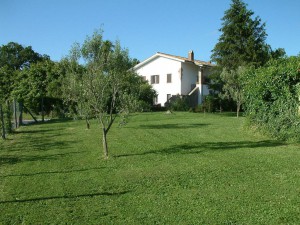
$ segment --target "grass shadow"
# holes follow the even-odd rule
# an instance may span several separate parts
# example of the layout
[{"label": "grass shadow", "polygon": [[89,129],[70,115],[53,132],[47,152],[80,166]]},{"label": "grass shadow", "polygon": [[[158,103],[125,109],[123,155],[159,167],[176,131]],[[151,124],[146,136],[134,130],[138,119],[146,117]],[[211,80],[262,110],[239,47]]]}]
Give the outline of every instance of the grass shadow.
[{"label": "grass shadow", "polygon": [[15,203],[20,203],[35,202],[51,200],[56,200],[71,199],[84,198],[88,197],[93,198],[91,197],[106,196],[120,196],[131,192],[129,191],[123,191],[121,192],[103,192],[87,194],[69,195],[59,196],[41,197],[36,198],[24,199],[19,199],[3,201],[0,201],[0,204]]},{"label": "grass shadow", "polygon": [[26,177],[37,176],[44,175],[61,174],[66,174],[77,173],[90,171],[97,170],[102,170],[106,168],[107,167],[97,167],[99,168],[95,168],[79,169],[70,170],[54,171],[47,171],[34,173],[24,174],[13,174],[9,175],[1,176],[0,177],[6,178],[7,177]]},{"label": "grass shadow", "polygon": [[40,155],[30,156],[20,156],[4,155],[0,156],[0,167],[7,164],[11,165],[24,162],[46,161],[53,160],[57,160],[61,158],[62,157],[66,157],[75,154],[80,154],[85,151],[78,151],[76,152],[71,152],[63,153],[48,155],[38,156]]},{"label": "grass shadow", "polygon": [[135,156],[139,156],[151,154],[178,154],[176,153],[185,154],[197,154],[205,152],[214,151],[219,151],[234,150],[248,148],[252,149],[253,148],[267,148],[281,146],[286,145],[285,143],[277,141],[269,140],[265,140],[267,141],[250,142],[252,141],[229,142],[199,142],[189,143],[177,145],[173,145],[167,148],[156,150],[146,151],[141,153],[129,154],[116,155],[115,158],[122,157]]},{"label": "grass shadow", "polygon": [[34,134],[38,133],[37,134],[41,133],[54,132],[61,130],[65,130],[61,128],[56,128],[58,129],[47,129],[31,130],[18,130],[13,133],[16,134]]},{"label": "grass shadow", "polygon": [[207,126],[211,125],[210,124],[200,123],[194,124],[156,124],[142,125],[138,126],[142,129],[180,129],[197,128]]},{"label": "grass shadow", "polygon": [[25,127],[38,125],[45,124],[50,124],[61,123],[73,121],[73,119],[71,118],[58,118],[54,119],[51,119],[43,121],[45,122],[38,120],[36,123],[34,120],[30,120],[30,122],[24,123],[20,126],[25,126]]}]

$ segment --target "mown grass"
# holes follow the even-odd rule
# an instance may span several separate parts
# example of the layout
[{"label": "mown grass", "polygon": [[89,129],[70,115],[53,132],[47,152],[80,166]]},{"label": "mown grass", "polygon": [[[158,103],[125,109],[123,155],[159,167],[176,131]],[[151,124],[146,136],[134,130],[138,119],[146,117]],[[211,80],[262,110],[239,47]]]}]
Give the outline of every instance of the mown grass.
[{"label": "mown grass", "polygon": [[56,121],[23,127],[6,141],[0,141],[0,224],[300,224],[300,145],[275,141],[252,133],[244,128],[244,118],[239,119],[227,114],[206,114],[176,113],[169,115],[162,113],[145,113],[131,116],[127,126],[120,128],[115,124],[108,135],[110,159],[102,160],[101,135],[97,122],[93,121],[90,131],[85,129],[84,121]]}]

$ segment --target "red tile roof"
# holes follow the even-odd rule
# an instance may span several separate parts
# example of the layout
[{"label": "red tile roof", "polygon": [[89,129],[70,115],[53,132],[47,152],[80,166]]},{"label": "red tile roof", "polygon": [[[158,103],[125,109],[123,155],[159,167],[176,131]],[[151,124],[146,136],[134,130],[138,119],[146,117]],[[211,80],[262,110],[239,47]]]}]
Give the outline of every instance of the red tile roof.
[{"label": "red tile roof", "polygon": [[199,60],[195,60],[193,61],[189,60],[189,58],[178,56],[173,55],[160,52],[157,52],[158,54],[173,58],[180,59],[178,60],[183,60],[187,62],[193,62],[197,65],[204,65],[213,66],[215,65],[210,62],[207,62]]}]

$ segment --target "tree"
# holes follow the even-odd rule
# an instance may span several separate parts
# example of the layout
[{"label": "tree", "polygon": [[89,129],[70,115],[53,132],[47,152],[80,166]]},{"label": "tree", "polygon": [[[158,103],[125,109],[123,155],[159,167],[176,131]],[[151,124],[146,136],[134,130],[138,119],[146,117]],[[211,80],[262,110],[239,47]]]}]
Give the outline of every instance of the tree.
[{"label": "tree", "polygon": [[6,75],[7,71],[8,73],[7,68],[1,67],[0,68],[0,119],[1,131],[1,135],[2,139],[6,139],[5,121],[4,118],[4,107],[5,101],[7,98],[7,96],[6,96],[8,92],[7,88],[10,86],[6,84],[10,82],[6,79],[10,76]]},{"label": "tree", "polygon": [[264,64],[269,60],[270,46],[265,43],[267,35],[265,28],[265,23],[261,23],[261,20],[258,16],[253,19],[254,12],[247,9],[247,5],[241,0],[232,0],[231,7],[226,11],[222,21],[223,21],[221,29],[218,31],[222,32],[218,42],[212,51],[212,60],[217,63],[217,65],[230,70],[236,69],[240,66],[253,65],[257,67]]},{"label": "tree", "polygon": [[[66,105],[68,105],[69,114],[70,114],[74,117],[84,118],[86,122],[87,129],[90,129],[90,124],[89,120],[92,116],[92,111],[87,103],[88,102],[86,98],[83,82],[83,76],[85,72],[85,67],[79,64],[77,61],[80,56],[77,56],[74,50],[78,47],[74,45],[71,52],[69,57],[62,60],[61,63],[66,69],[66,76],[63,80],[63,84],[62,88],[63,92],[63,98]],[[80,53],[80,49],[77,49],[79,53]]]},{"label": "tree", "polygon": [[[82,89],[78,92],[76,92],[75,98],[76,104],[81,104],[85,111],[96,116],[101,127],[104,156],[107,160],[108,156],[107,135],[118,115],[123,118],[133,109],[138,105],[138,97],[128,84],[128,81],[137,75],[130,70],[132,63],[127,50],[122,49],[118,41],[114,44],[107,40],[103,40],[102,31],[95,31],[92,37],[87,37],[82,46],[76,44],[71,51],[70,58],[78,63],[80,59],[84,61],[85,68],[82,75],[79,77],[75,77],[79,74],[72,72],[68,74],[67,81],[76,82],[68,88],[73,89],[81,85]],[[68,90],[72,92],[73,90]]]},{"label": "tree", "polygon": [[[14,97],[12,93],[18,82],[17,78],[19,72],[27,68],[29,68],[32,63],[42,60],[49,57],[45,55],[43,56],[37,53],[32,50],[31,46],[26,47],[14,42],[10,42],[6,45],[2,45],[0,48],[0,58],[1,80],[4,81],[1,85],[1,89],[4,90],[5,95],[0,99],[1,109],[6,108],[6,122],[8,125],[7,130],[10,131],[12,130],[11,125],[11,115],[12,113],[10,109],[10,104]],[[4,108],[4,104],[6,105]]]},{"label": "tree", "polygon": [[0,48],[0,67],[7,66],[11,69],[15,70],[19,70],[30,67],[31,64],[49,57],[50,56],[45,55],[43,56],[33,51],[31,46],[24,47],[21,45],[17,43],[13,42],[10,42],[6,45],[2,45]]},{"label": "tree", "polygon": [[[265,28],[265,23],[261,23],[261,20],[258,16],[253,19],[254,12],[247,9],[247,5],[241,0],[232,0],[232,3],[222,19],[223,22],[220,30],[221,34],[218,42],[212,51],[212,60],[217,63],[212,81],[211,87],[214,87],[216,83],[220,83],[221,80],[222,89],[221,96],[233,99],[237,104],[237,116],[238,116],[242,101],[241,100],[242,96],[241,94],[242,90],[239,77],[240,77],[241,68],[249,66],[258,67],[265,64],[271,57],[271,47],[265,43],[267,35]],[[282,54],[281,50],[274,52],[274,56]],[[218,85],[217,88],[221,88]]]},{"label": "tree", "polygon": [[24,69],[19,73],[18,77],[18,81],[15,89],[13,93],[14,95],[22,104],[25,103],[27,107],[37,113],[41,112],[42,117],[42,121],[44,121],[45,112],[49,112],[52,106],[51,101],[49,101],[52,97],[50,91],[54,91],[54,85],[49,85],[52,83],[57,84],[56,79],[57,81],[60,75],[56,69],[56,64],[49,59],[45,59],[45,60],[34,63],[29,67]]},{"label": "tree", "polygon": [[[5,139],[6,137],[6,133],[5,112],[7,107],[6,106],[7,101],[9,98],[12,86],[11,85],[11,75],[13,72],[13,70],[9,69],[8,66],[3,66],[1,67],[0,68],[0,117],[1,131],[1,135],[2,139]],[[10,117],[9,120],[7,121],[10,121]]]},{"label": "tree", "polygon": [[230,96],[234,102],[235,100],[237,107],[237,117],[239,117],[239,114],[241,106],[244,102],[243,83],[243,77],[246,72],[247,72],[247,68],[245,67],[240,66],[235,70],[227,71],[229,70],[224,69],[220,76],[221,76],[222,80],[226,81],[223,86],[224,94],[223,96],[229,98]]}]

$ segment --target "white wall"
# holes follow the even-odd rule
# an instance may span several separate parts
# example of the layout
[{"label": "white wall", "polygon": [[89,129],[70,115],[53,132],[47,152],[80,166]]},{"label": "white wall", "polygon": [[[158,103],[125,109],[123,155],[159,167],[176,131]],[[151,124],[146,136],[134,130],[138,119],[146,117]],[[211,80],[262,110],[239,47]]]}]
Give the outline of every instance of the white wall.
[{"label": "white wall", "polygon": [[[190,93],[193,84],[197,85],[199,88],[198,103],[201,104],[204,96],[209,94],[208,88],[205,84],[201,84],[201,78],[199,85],[196,84],[198,75],[200,70],[199,66],[189,62],[184,63],[175,59],[166,58],[161,56],[155,56],[151,57],[149,61],[139,67],[135,68],[135,72],[136,72],[141,76],[145,76],[150,85],[151,83],[151,75],[159,75],[159,84],[152,84],[152,87],[157,91],[158,95],[157,104],[161,104],[163,107],[167,101],[167,94],[176,95],[186,95]],[[201,76],[208,76],[210,72],[208,68],[203,68]],[[172,74],[172,83],[167,83],[167,74]]]},{"label": "white wall", "polygon": [[[151,75],[159,75],[159,84],[152,84],[153,88],[157,91],[158,95],[158,104],[161,104],[162,107],[167,101],[167,94],[176,95],[181,93],[181,84],[180,80],[181,76],[181,62],[175,60],[169,59],[162,57],[157,57],[150,61],[146,64],[135,70],[140,76],[145,76],[150,85],[151,79]],[[172,74],[172,83],[167,83],[167,74]]]},{"label": "white wall", "polygon": [[183,68],[182,75],[182,80],[181,93],[182,95],[186,95],[190,93],[192,84],[196,85],[197,78],[198,74],[198,69],[199,67],[191,63],[182,63],[182,70]]},{"label": "white wall", "polygon": [[207,84],[205,83],[201,83],[206,80],[205,79],[204,77],[208,77],[209,76],[211,72],[210,68],[206,67],[205,67],[201,69],[199,69],[199,75],[202,77],[199,79],[199,83],[198,85],[199,89],[198,104],[202,104],[204,100],[204,97],[207,95],[209,95],[209,89]]}]

